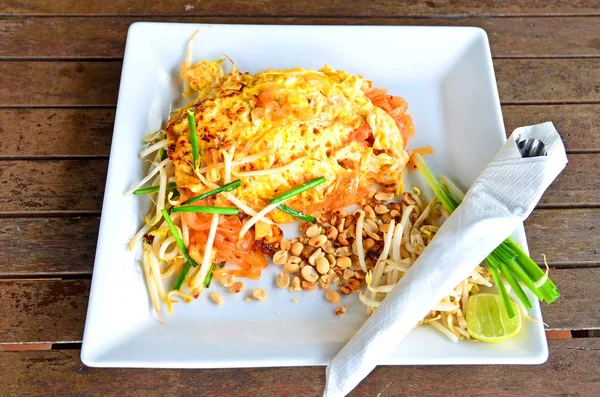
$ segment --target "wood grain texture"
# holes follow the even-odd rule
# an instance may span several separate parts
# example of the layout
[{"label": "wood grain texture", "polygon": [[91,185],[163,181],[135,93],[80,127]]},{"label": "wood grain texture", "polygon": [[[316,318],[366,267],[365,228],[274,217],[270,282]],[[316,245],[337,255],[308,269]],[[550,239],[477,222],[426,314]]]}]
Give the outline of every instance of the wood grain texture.
[{"label": "wood grain texture", "polygon": [[[143,18],[148,22],[267,24],[366,25],[378,25],[473,26],[482,28],[487,32],[493,56],[498,58],[507,57],[523,57],[600,56],[600,17],[496,18],[426,18],[308,18],[236,17],[161,17]],[[126,36],[128,27],[140,19],[135,17],[110,17],[104,18],[82,17],[31,17],[19,18],[5,17],[0,19],[0,29],[3,33],[3,39],[0,43],[0,57],[13,58],[82,58],[119,59],[123,57]]]},{"label": "wood grain texture", "polygon": [[504,103],[546,103],[585,102],[600,101],[600,59],[521,59],[515,60],[499,59],[494,61],[494,66],[500,99]]},{"label": "wood grain texture", "polygon": [[[101,208],[108,162],[104,159],[71,159],[67,160],[0,160],[0,212],[53,211],[76,211],[99,212]],[[600,206],[600,180],[597,176],[597,171],[600,167],[600,155],[583,153],[585,154],[570,154],[568,165],[546,192],[539,204],[543,207],[559,207]]]},{"label": "wood grain texture", "polygon": [[[89,218],[0,218],[0,253],[0,277],[7,278],[36,277],[91,276],[99,224],[99,218]],[[551,210],[538,209],[534,211],[525,224],[529,248],[534,260],[543,264],[542,253],[546,255],[549,265],[564,268],[599,266],[600,260],[600,209],[583,209]]]},{"label": "wood grain texture", "polygon": [[598,178],[598,170],[600,170],[600,155],[596,154],[571,154],[567,156],[569,161],[566,167],[562,172],[546,191],[539,202],[538,207],[575,207],[596,206],[600,205],[600,178]]},{"label": "wood grain texture", "polygon": [[[0,379],[5,395],[36,395],[136,396],[181,395],[223,396],[225,392],[232,396],[261,396],[265,397],[322,396],[325,380],[325,367],[271,368],[203,370],[131,369],[98,369],[86,367],[81,363],[78,350],[63,351],[7,352],[0,354]],[[570,396],[587,397],[596,396],[600,390],[600,376],[597,363],[600,359],[600,338],[553,340],[549,343],[551,361],[543,365],[531,366],[382,366],[375,369],[349,396],[354,397],[429,396],[486,396],[507,397],[522,396],[541,397]]]},{"label": "wood grain texture", "polygon": [[30,161],[10,160],[12,161],[0,161],[0,212],[27,211],[100,211],[102,203],[108,160],[52,160]]},{"label": "wood grain texture", "polygon": [[544,321],[548,325],[549,329],[562,329],[566,330],[589,329],[600,329],[600,298],[597,297],[600,284],[600,268],[594,268],[591,269],[555,270],[551,272],[551,277],[561,293],[561,297],[552,304],[543,304],[542,309]]},{"label": "wood grain texture", "polygon": [[[0,142],[0,157],[35,156],[108,156],[113,129],[115,109],[70,109],[52,108],[50,109],[0,109],[0,134],[3,138]],[[514,129],[520,126],[535,124],[547,120],[553,121],[560,133],[568,152],[600,152],[600,104],[583,105],[506,105],[502,107],[507,134],[510,135]]]},{"label": "wood grain texture", "polygon": [[[29,343],[56,343],[77,342],[81,340],[87,308],[90,280],[48,280],[0,280],[0,317],[0,344]],[[597,287],[600,282],[600,267],[590,269],[558,269],[550,273],[562,294],[561,298],[550,305],[543,304],[542,311],[549,330],[576,329],[600,329],[600,297],[597,293]]]},{"label": "wood grain texture", "polygon": [[9,278],[52,276],[60,277],[77,275],[90,276],[92,271],[99,226],[99,218],[0,218],[0,253],[0,277]]},{"label": "wood grain texture", "polygon": [[600,152],[600,108],[600,104],[586,104],[584,105],[503,105],[502,110],[508,137],[517,127],[536,124],[545,121],[552,121],[559,132],[568,152]]},{"label": "wood grain texture", "polygon": [[67,105],[71,106],[86,105],[116,105],[122,62],[0,62],[0,106],[40,106]]},{"label": "wood grain texture", "polygon": [[389,16],[482,15],[600,15],[599,7],[596,0],[564,0],[542,1],[515,0],[510,2],[502,2],[491,0],[455,0],[450,2],[443,0],[431,0],[426,2],[385,0],[372,1],[366,0],[353,1],[350,5],[344,0],[332,0],[325,2],[314,0],[299,2],[293,1],[265,0],[258,2],[250,0],[230,0],[225,8],[219,0],[161,0],[150,2],[141,2],[137,0],[125,0],[110,2],[75,2],[68,0],[32,0],[25,2],[18,0],[5,0],[3,15],[51,15],[55,14],[76,15],[194,15],[247,16],[251,15],[272,16],[341,16],[345,17],[383,15]]},{"label": "wood grain texture", "polygon": [[78,342],[82,339],[90,285],[90,280],[0,280],[0,301],[2,305],[0,311],[0,333],[2,339],[1,343],[7,344],[29,342],[51,343],[59,341],[66,342]]},{"label": "wood grain texture", "polygon": [[573,267],[596,266],[600,264],[600,209],[570,209],[566,210],[558,209],[553,210],[535,209],[525,223],[525,227],[529,249],[533,259],[539,264],[543,264],[542,254],[546,255],[549,266]]},{"label": "wood grain texture", "polygon": [[0,109],[0,157],[35,156],[108,156],[112,136],[115,109]]},{"label": "wood grain texture", "polygon": [[[16,61],[12,62],[0,62],[0,106],[56,106],[115,105],[117,96],[122,63],[117,61],[97,62],[67,62]],[[494,62],[501,102],[510,103],[541,103],[590,102],[600,101],[600,59],[499,59]]]}]

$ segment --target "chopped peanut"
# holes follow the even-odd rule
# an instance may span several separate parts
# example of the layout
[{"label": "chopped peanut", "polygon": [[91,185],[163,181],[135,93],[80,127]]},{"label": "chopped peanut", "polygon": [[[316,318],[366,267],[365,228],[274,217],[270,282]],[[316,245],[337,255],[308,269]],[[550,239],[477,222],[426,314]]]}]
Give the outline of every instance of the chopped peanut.
[{"label": "chopped peanut", "polygon": [[266,300],[267,298],[267,294],[265,290],[260,288],[254,288],[253,291],[253,295],[257,300],[262,301]]},{"label": "chopped peanut", "polygon": [[338,292],[334,290],[328,290],[325,295],[326,300],[331,303],[336,304],[340,302],[340,296]]},{"label": "chopped peanut", "polygon": [[230,287],[230,292],[234,293],[238,293],[242,291],[244,287],[244,283],[240,281],[236,281],[238,282],[234,282]]},{"label": "chopped peanut", "polygon": [[218,305],[222,305],[224,303],[224,299],[222,295],[217,292],[212,292],[210,295],[211,300]]},{"label": "chopped peanut", "polygon": [[286,288],[289,286],[290,280],[288,273],[282,272],[277,276],[276,283],[279,288]]}]

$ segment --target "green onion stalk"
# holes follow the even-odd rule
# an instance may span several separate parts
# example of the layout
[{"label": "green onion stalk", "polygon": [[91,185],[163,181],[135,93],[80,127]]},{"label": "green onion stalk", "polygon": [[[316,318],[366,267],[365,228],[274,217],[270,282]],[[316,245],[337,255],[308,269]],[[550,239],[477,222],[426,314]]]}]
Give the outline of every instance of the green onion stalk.
[{"label": "green onion stalk", "polygon": [[[508,293],[501,277],[503,277],[526,308],[530,310],[532,306],[519,281],[533,293],[540,301],[550,303],[556,300],[560,295],[556,286],[544,272],[514,240],[507,238],[491,253],[485,258],[488,268],[506,308],[510,318],[514,317],[515,313],[509,299]],[[447,178],[443,176],[436,178],[419,154],[414,154],[412,159],[439,201],[448,212],[452,213],[464,199],[464,193],[453,183]],[[539,281],[543,281],[541,287]]]},{"label": "green onion stalk", "polygon": [[174,289],[179,290],[187,274],[192,266],[197,268],[198,264],[189,254],[183,240],[180,235],[177,229],[173,223],[167,211],[163,209],[161,212],[182,254],[185,258],[186,262],[175,283]]},{"label": "green onion stalk", "polygon": [[[305,191],[309,190],[327,181],[325,177],[318,177],[307,182],[291,190],[273,198],[269,202],[269,204],[274,204],[282,202],[295,196],[300,194]],[[300,211],[294,209],[283,204],[280,204],[277,208],[282,211],[299,219],[313,223],[316,223],[316,218],[310,215],[306,215]]]}]

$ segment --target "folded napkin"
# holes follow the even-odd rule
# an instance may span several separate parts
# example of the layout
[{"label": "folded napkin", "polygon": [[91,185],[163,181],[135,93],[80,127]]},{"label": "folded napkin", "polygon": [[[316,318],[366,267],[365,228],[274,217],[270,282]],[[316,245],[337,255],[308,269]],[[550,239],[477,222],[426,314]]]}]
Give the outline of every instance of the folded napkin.
[{"label": "folded napkin", "polygon": [[[516,129],[505,144],[479,176],[466,194],[462,203],[444,223],[432,241],[380,306],[336,356],[327,368],[325,397],[345,396],[381,362],[384,357],[403,339],[430,310],[446,296],[480,264],[531,212],[547,188],[566,165],[567,159],[561,138],[551,122]],[[539,138],[546,146],[548,155],[542,157],[522,158],[516,143],[528,138]]]}]

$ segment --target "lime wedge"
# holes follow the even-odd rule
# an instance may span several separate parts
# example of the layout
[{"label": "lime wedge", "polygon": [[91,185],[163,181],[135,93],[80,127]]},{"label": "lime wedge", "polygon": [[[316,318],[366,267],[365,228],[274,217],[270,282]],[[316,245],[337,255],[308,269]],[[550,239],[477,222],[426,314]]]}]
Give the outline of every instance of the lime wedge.
[{"label": "lime wedge", "polygon": [[485,342],[500,342],[511,338],[517,334],[521,329],[521,317],[519,308],[516,303],[511,301],[515,314],[514,318],[509,317],[500,295],[490,294],[478,294],[470,297],[468,302],[466,315],[467,331],[473,338]]}]

